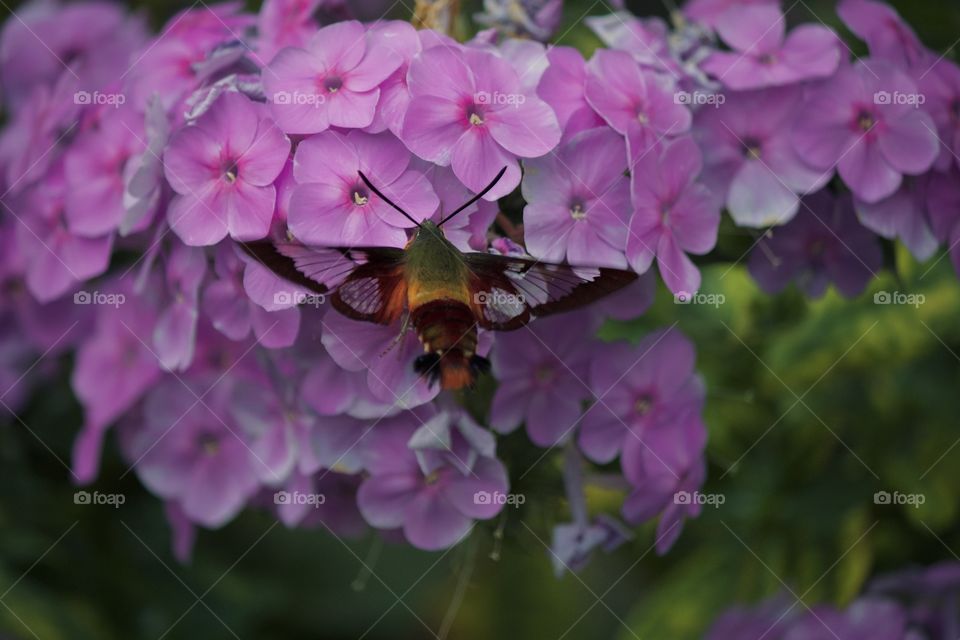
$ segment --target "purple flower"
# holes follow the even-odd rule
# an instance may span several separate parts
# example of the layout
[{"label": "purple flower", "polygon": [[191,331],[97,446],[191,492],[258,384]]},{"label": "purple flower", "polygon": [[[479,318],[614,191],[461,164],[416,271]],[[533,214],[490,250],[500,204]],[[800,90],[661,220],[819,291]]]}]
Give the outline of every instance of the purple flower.
[{"label": "purple flower", "polygon": [[76,117],[78,109],[72,96],[75,86],[70,75],[66,73],[57,84],[49,87],[39,85],[26,99],[24,107],[14,114],[0,136],[0,166],[5,184],[5,191],[15,194],[42,178],[50,171],[58,156],[57,147],[63,131],[72,132],[78,128]]},{"label": "purple flower", "polygon": [[[202,308],[214,327],[231,340],[238,341],[246,339],[252,331],[260,344],[269,348],[282,348],[291,346],[296,339],[300,326],[300,312],[293,304],[302,289],[278,283],[275,276],[269,273],[270,280],[276,287],[272,305],[266,300],[255,301],[249,297],[245,286],[248,280],[256,280],[257,275],[263,275],[263,267],[257,263],[247,262],[237,256],[237,248],[223,244],[216,253],[215,270],[217,279],[206,286],[202,296]],[[256,288],[257,293],[263,293],[263,288]]]},{"label": "purple flower", "polygon": [[304,47],[317,31],[315,15],[326,0],[266,0],[261,7],[257,23],[258,35],[256,55],[262,66],[266,66],[280,50],[286,47]]},{"label": "purple flower", "polygon": [[937,126],[937,131],[942,146],[936,164],[937,170],[946,171],[955,163],[960,167],[960,67],[948,60],[941,59],[919,79],[918,84],[925,101],[923,107],[926,112],[930,114]]},{"label": "purple flower", "polygon": [[54,167],[43,182],[4,204],[3,209],[17,220],[16,236],[23,258],[26,284],[30,292],[41,302],[50,302],[76,287],[77,283],[100,275],[107,269],[112,248],[112,236],[83,237],[70,231],[65,211],[69,198],[61,167]]},{"label": "purple flower", "polygon": [[775,597],[750,608],[740,606],[732,608],[719,617],[711,626],[704,640],[782,640],[789,627],[802,609],[796,605],[792,607],[786,597]]},{"label": "purple flower", "polygon": [[748,6],[779,6],[779,0],[688,0],[683,7],[683,12],[686,17],[692,20],[701,22],[711,27],[715,27],[722,16],[731,9]]},{"label": "purple flower", "polygon": [[630,531],[623,523],[602,513],[588,524],[569,523],[558,525],[553,528],[550,550],[553,561],[555,576],[560,577],[567,570],[576,571],[586,566],[594,550],[600,548],[607,552],[611,552],[633,537]]},{"label": "purple flower", "polygon": [[497,496],[505,496],[508,489],[506,471],[496,458],[480,457],[471,470],[465,471],[461,463],[470,448],[462,438],[455,439],[447,449],[415,454],[408,446],[416,427],[417,419],[408,414],[381,422],[371,435],[367,448],[367,469],[371,475],[362,483],[357,496],[358,506],[365,519],[373,526],[382,529],[400,529],[409,543],[420,549],[437,550],[452,546],[468,535],[475,519],[493,518],[503,507]]},{"label": "purple flower", "polygon": [[573,432],[581,416],[583,403],[591,397],[590,390],[580,376],[588,367],[591,330],[586,314],[576,314],[574,318],[568,317],[536,320],[528,329],[500,335],[493,350],[492,365],[499,384],[493,399],[489,417],[491,428],[501,433],[510,433],[523,422],[532,442],[538,446],[551,447],[567,439]]},{"label": "purple flower", "polygon": [[96,327],[91,337],[79,347],[71,380],[72,387],[84,410],[84,426],[74,445],[73,470],[79,482],[90,482],[97,473],[103,436],[109,426],[133,407],[158,380],[161,373],[160,364],[149,346],[157,315],[154,305],[128,288],[118,288],[115,292],[125,295],[124,303],[116,307],[104,305],[97,307]]},{"label": "purple flower", "polygon": [[194,352],[199,312],[198,303],[200,286],[207,271],[207,258],[204,250],[178,244],[170,251],[166,271],[167,286],[172,300],[170,304],[160,315],[153,333],[153,343],[155,352],[164,368],[171,371],[185,371],[192,363]]},{"label": "purple flower", "polygon": [[419,157],[443,166],[451,165],[456,176],[474,193],[484,188],[502,167],[507,167],[507,172],[485,198],[492,201],[511,192],[520,183],[520,169],[516,157],[530,158],[545,155],[557,145],[561,134],[557,119],[549,105],[531,93],[523,92],[518,75],[508,62],[491,53],[474,49],[443,46],[424,50],[409,64],[408,83],[412,98],[404,119],[402,140]]},{"label": "purple flower", "polygon": [[[376,22],[369,26],[370,31],[380,34],[376,37],[388,39],[394,54],[400,57],[402,62],[390,76],[380,84],[380,96],[372,123],[363,130],[371,133],[379,133],[387,129],[399,137],[402,132],[403,119],[411,98],[407,84],[407,76],[410,62],[422,49],[421,39],[410,23],[399,21]],[[418,34],[423,34],[428,32],[422,31]]]},{"label": "purple flower", "polygon": [[866,640],[904,640],[906,632],[906,617],[901,607],[894,602],[875,598],[864,598],[854,602],[846,611],[841,612],[829,607],[817,607],[805,613],[801,618],[785,635],[784,640]]},{"label": "purple flower", "polygon": [[791,128],[798,115],[802,94],[797,86],[731,94],[716,108],[704,108],[697,113],[694,134],[704,154],[704,181],[712,191],[725,199],[727,209],[739,226],[763,227],[788,222],[801,206],[798,196],[818,190],[832,178],[832,169],[825,171],[813,169],[800,159],[793,146]]},{"label": "purple flower", "polygon": [[578,50],[570,47],[559,46],[550,48],[546,54],[549,65],[542,75],[537,88],[537,95],[551,106],[557,117],[559,124],[565,135],[571,135],[580,131],[603,125],[603,121],[587,102],[585,95],[586,73],[586,63]]},{"label": "purple flower", "polygon": [[929,174],[918,177],[906,177],[901,186],[892,196],[878,202],[870,203],[855,199],[854,204],[858,217],[864,226],[885,238],[899,238],[918,260],[926,260],[936,252],[938,245],[927,219],[927,188],[929,181]]},{"label": "purple flower", "polygon": [[840,18],[852,32],[868,44],[871,57],[887,61],[899,66],[925,73],[938,57],[925,48],[910,26],[905,23],[895,9],[886,3],[873,0],[842,0],[838,3],[837,12]]},{"label": "purple flower", "polygon": [[128,18],[119,6],[109,2],[90,2],[70,4],[36,1],[17,8],[16,15],[5,21],[0,40],[0,66],[5,97],[18,110],[39,86],[51,86],[65,75],[77,82],[76,90],[103,92],[127,72],[131,54],[146,41],[145,21],[142,16]]},{"label": "purple flower", "polygon": [[124,185],[124,174],[127,162],[131,157],[143,151],[145,145],[144,116],[130,108],[122,108],[101,118],[98,127],[83,132],[66,153],[64,161],[67,185],[70,195],[66,204],[66,214],[71,229],[76,233],[89,237],[104,235],[116,229],[124,216],[125,210],[123,201]]},{"label": "purple flower", "polygon": [[791,84],[832,75],[841,61],[840,40],[831,29],[818,25],[804,25],[796,28],[787,37],[785,17],[774,4],[731,8],[718,16],[714,25],[720,38],[732,48],[733,52],[715,52],[702,64],[702,68],[733,90],[755,89]]},{"label": "purple flower", "polygon": [[904,174],[919,175],[931,167],[940,150],[934,123],[930,116],[909,103],[909,98],[918,96],[916,85],[899,70],[879,61],[860,61],[842,69],[830,80],[817,89],[802,106],[794,134],[796,148],[802,158],[812,166],[826,171],[836,166],[841,177],[859,199],[873,204],[891,195],[901,186]]},{"label": "purple flower", "polygon": [[657,426],[671,427],[679,416],[699,411],[705,395],[702,383],[694,371],[695,352],[692,343],[677,330],[669,329],[655,332],[647,336],[634,349],[612,344],[594,350],[590,371],[590,382],[596,401],[584,417],[578,439],[579,446],[588,457],[598,463],[605,464],[616,458],[625,442],[644,438],[647,431]]},{"label": "purple flower", "polygon": [[[348,21],[330,25],[317,32],[303,48],[289,47],[282,50],[275,56],[262,75],[264,87],[273,117],[284,132],[292,134],[309,134],[322,132],[332,126],[350,128],[364,128],[372,123],[380,95],[379,87],[400,65],[403,59],[396,51],[404,47],[392,43],[384,30],[368,30],[358,21]],[[409,39],[415,37],[411,30],[388,32]]]},{"label": "purple flower", "polygon": [[690,129],[692,117],[689,109],[677,101],[675,88],[668,77],[644,69],[626,52],[600,49],[596,52],[588,64],[585,91],[586,100],[603,119],[618,132],[626,136],[631,147],[641,153],[655,146],[668,137],[683,134]]},{"label": "purple flower", "polygon": [[[623,268],[627,266],[624,237],[630,214],[630,183],[624,174],[627,167],[625,154],[616,153],[625,146],[622,137],[606,126],[577,134],[549,157],[525,162],[527,173],[521,191],[528,204],[524,210],[524,225],[527,248],[532,255],[551,262],[568,262],[574,265]],[[602,156],[609,156],[609,161],[597,162]]]},{"label": "purple flower", "polygon": [[193,125],[182,128],[173,135],[164,155],[165,175],[177,195],[170,203],[167,214],[169,225],[186,244],[194,246],[214,245],[228,235],[237,240],[255,240],[267,235],[276,205],[276,191],[273,183],[280,173],[290,152],[290,142],[267,116],[265,108],[236,93],[226,93]]},{"label": "purple flower", "polygon": [[[647,272],[656,257],[661,277],[673,293],[698,291],[701,279],[699,271],[686,254],[705,254],[713,248],[716,242],[720,216],[713,197],[705,187],[695,182],[701,170],[702,162],[699,148],[688,136],[672,142],[661,151],[644,152],[632,165],[631,190],[634,209],[627,239],[626,255],[631,267],[639,273]],[[631,146],[630,155],[634,156],[635,152]]]},{"label": "purple flower", "polygon": [[621,463],[624,474],[634,488],[623,504],[622,511],[624,518],[631,523],[640,523],[660,514],[656,535],[656,551],[662,555],[668,551],[681,533],[685,519],[699,515],[701,505],[695,497],[703,482],[705,475],[703,452],[706,441],[706,430],[698,414],[698,410],[694,409],[673,418],[669,423],[661,423],[639,434],[635,433],[625,441]]},{"label": "purple flower", "polygon": [[793,281],[807,295],[815,299],[823,296],[832,281],[843,296],[854,297],[860,294],[882,266],[882,250],[875,236],[858,223],[849,195],[835,198],[826,190],[804,198],[804,206],[796,218],[786,225],[772,231],[772,237],[764,237],[752,251],[749,262],[749,271],[766,293],[773,294],[781,291]]},{"label": "purple flower", "polygon": [[628,52],[638,64],[648,69],[668,73],[676,78],[678,69],[671,55],[669,39],[672,35],[666,22],[658,17],[641,19],[623,10],[604,16],[591,16],[585,19],[587,26],[611,49]]},{"label": "purple flower", "polygon": [[422,346],[413,331],[408,332],[398,340],[402,330],[399,321],[388,327],[351,320],[337,313],[328,313],[323,320],[323,345],[340,367],[352,372],[366,371],[367,383],[375,398],[392,406],[403,408],[412,408],[428,402],[440,392],[436,385],[430,386],[425,379],[414,371],[412,363],[417,356],[422,353]]},{"label": "purple flower", "polygon": [[950,255],[956,272],[960,275],[960,187],[960,172],[955,168],[945,174],[934,174],[930,181],[928,193],[928,202],[931,226],[937,239],[948,246]]},{"label": "purple flower", "polygon": [[177,503],[190,520],[210,528],[218,528],[236,516],[258,488],[257,466],[264,464],[258,461],[237,425],[230,426],[226,420],[230,419],[228,409],[229,383],[215,384],[211,389],[185,388],[181,382],[172,380],[164,383],[151,393],[146,403],[143,424],[124,433],[124,449],[138,477],[150,490],[162,498]]},{"label": "purple flower", "polygon": [[288,219],[290,230],[300,241],[321,246],[404,246],[408,240],[406,230],[414,224],[369,190],[359,177],[358,171],[362,171],[382,193],[404,209],[417,220],[427,219],[437,209],[439,201],[430,184],[420,172],[407,169],[412,156],[390,132],[374,135],[358,131],[344,133],[329,131],[310,137],[300,143],[295,154],[294,175],[297,185],[291,197]]}]

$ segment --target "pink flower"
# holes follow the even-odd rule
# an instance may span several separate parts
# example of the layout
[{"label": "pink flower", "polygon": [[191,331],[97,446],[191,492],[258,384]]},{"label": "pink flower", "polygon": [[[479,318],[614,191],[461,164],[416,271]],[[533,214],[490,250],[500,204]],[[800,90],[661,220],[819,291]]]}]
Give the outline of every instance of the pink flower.
[{"label": "pink flower", "polygon": [[429,182],[417,171],[407,169],[412,156],[391,133],[373,135],[358,131],[343,133],[328,131],[304,140],[297,148],[294,164],[294,176],[298,184],[291,197],[288,218],[291,231],[303,242],[326,246],[404,246],[407,240],[406,229],[413,224],[368,189],[357,173],[361,170],[380,191],[419,221],[427,218],[437,209],[439,202]]},{"label": "pink flower", "polygon": [[541,77],[537,90],[538,95],[554,109],[561,127],[567,135],[602,125],[603,121],[593,110],[587,102],[585,97],[586,71],[586,63],[578,50],[570,47],[552,47],[546,54],[550,64]]},{"label": "pink flower", "polygon": [[518,74],[506,61],[491,53],[467,48],[435,47],[421,52],[410,65],[408,83],[412,98],[404,120],[402,138],[405,144],[420,157],[443,166],[451,165],[455,174],[467,187],[476,192],[484,188],[502,167],[508,168],[496,187],[485,196],[487,200],[494,200],[511,192],[520,182],[520,170],[517,157],[529,158],[543,156],[559,143],[561,132],[555,114],[546,102],[522,90]]},{"label": "pink flower", "polygon": [[268,117],[265,108],[236,93],[226,93],[192,126],[184,127],[174,134],[164,155],[165,175],[177,195],[170,204],[167,215],[170,226],[186,244],[196,246],[213,245],[228,235],[237,240],[252,240],[267,236],[275,208],[276,192],[273,183],[280,173],[289,155],[290,142]]},{"label": "pink flower", "polygon": [[834,73],[840,62],[840,42],[833,30],[817,25],[803,25],[792,31],[789,36],[785,36],[785,18],[777,6],[763,6],[730,8],[717,19],[716,28],[719,36],[732,48],[733,52],[714,52],[701,67],[729,87],[736,90],[753,89],[797,83],[809,79],[826,77]]},{"label": "pink flower", "polygon": [[671,143],[659,153],[651,152],[640,157],[633,167],[631,185],[634,212],[627,241],[627,258],[632,268],[639,273],[646,272],[656,257],[661,276],[668,287],[674,293],[698,291],[701,279],[699,271],[686,254],[705,254],[715,246],[720,218],[714,199],[705,187],[695,182],[702,169],[702,156],[696,144],[687,136]]},{"label": "pink flower", "polygon": [[588,71],[585,93],[587,101],[612,128],[629,138],[632,148],[641,153],[668,137],[683,134],[690,129],[692,118],[690,111],[677,100],[674,88],[667,77],[642,69],[630,54],[620,51],[598,50],[587,66]]},{"label": "pink flower", "polygon": [[317,32],[304,48],[289,47],[277,53],[262,75],[264,87],[273,117],[284,132],[294,134],[309,134],[322,132],[333,126],[362,129],[372,123],[380,95],[379,86],[402,64],[403,58],[397,52],[401,47],[390,40],[392,35],[406,41],[416,37],[412,29],[395,31],[375,30],[366,31],[364,26],[355,20],[330,25]]},{"label": "pink flower", "polygon": [[794,142],[800,157],[816,169],[828,170],[836,166],[841,177],[859,199],[867,203],[875,203],[890,196],[900,188],[904,174],[918,175],[930,169],[940,151],[934,121],[906,99],[919,96],[914,82],[901,71],[885,63],[873,60],[864,60],[844,69],[816,90],[801,108],[794,132]]}]

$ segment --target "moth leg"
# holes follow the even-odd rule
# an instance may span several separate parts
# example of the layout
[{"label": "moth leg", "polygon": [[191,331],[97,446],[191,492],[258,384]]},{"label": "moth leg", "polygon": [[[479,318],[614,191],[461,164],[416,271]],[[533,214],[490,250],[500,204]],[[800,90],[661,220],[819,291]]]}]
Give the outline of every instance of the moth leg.
[{"label": "moth leg", "polygon": [[381,357],[383,357],[397,346],[403,339],[410,328],[410,315],[408,312],[404,312],[400,332],[385,350],[381,353]]}]

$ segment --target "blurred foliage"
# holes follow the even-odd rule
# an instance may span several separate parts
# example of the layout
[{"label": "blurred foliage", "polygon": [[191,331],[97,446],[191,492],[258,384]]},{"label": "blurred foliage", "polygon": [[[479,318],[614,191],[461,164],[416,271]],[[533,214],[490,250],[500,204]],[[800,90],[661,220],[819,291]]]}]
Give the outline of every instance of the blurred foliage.
[{"label": "blurred foliage", "polygon": [[[584,572],[555,579],[546,549],[551,527],[564,512],[557,455],[541,457],[520,432],[500,440],[517,491],[528,495],[527,504],[477,528],[472,542],[439,555],[368,538],[342,542],[322,530],[288,530],[261,511],[250,510],[220,531],[201,532],[191,565],[174,562],[161,503],[144,490],[118,457],[114,441],[108,439],[101,478],[90,490],[125,493],[127,502],[120,508],[75,505],[66,463],[81,418],[65,377],[38,390],[19,422],[5,415],[0,422],[0,530],[0,637],[57,639],[170,638],[428,638],[450,617],[452,638],[697,638],[718,612],[736,602],[751,602],[787,588],[808,601],[849,602],[871,575],[907,565],[955,558],[960,548],[960,457],[957,391],[960,380],[960,287],[947,259],[920,265],[898,250],[893,264],[858,300],[846,301],[832,293],[810,302],[793,290],[774,298],[759,292],[739,259],[753,239],[725,224],[720,252],[731,260],[706,267],[703,292],[723,294],[726,303],[717,307],[676,305],[662,288],[652,312],[638,321],[608,326],[606,338],[636,340],[652,328],[676,323],[698,345],[698,365],[708,387],[709,479],[704,492],[724,494],[726,503],[689,522],[675,549],[661,559],[652,550],[652,526],[637,531],[636,539],[610,556],[599,554]],[[894,3],[932,47],[947,52],[960,29],[960,6],[951,0]],[[561,42],[589,51],[598,44],[579,19],[607,11],[602,5],[580,0],[568,4]],[[838,24],[830,2],[800,2],[790,18]],[[874,504],[874,492],[924,493],[927,502],[917,508]],[[874,304],[875,291],[923,294],[927,300],[919,307]],[[623,495],[616,488],[590,491],[592,509],[614,511]],[[156,24],[186,4],[151,0],[143,2]],[[660,2],[630,4],[641,15],[665,12]],[[466,587],[456,617],[448,616],[457,588]]]}]

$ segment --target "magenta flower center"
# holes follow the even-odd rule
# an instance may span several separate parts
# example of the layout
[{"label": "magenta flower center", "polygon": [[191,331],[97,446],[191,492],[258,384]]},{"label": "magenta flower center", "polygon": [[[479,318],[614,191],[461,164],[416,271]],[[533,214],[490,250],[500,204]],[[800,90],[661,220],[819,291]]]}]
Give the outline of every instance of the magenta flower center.
[{"label": "magenta flower center", "polygon": [[582,220],[586,218],[587,214],[586,208],[584,204],[581,200],[573,200],[570,205],[570,209],[569,209],[571,217],[575,220]]},{"label": "magenta flower center", "polygon": [[742,140],[743,153],[748,159],[755,160],[760,159],[762,154],[762,146],[760,141],[755,138],[749,137]]},{"label": "magenta flower center", "polygon": [[224,163],[224,167],[222,171],[222,179],[229,184],[233,184],[237,181],[239,174],[239,168],[237,162],[234,160],[229,160]]},{"label": "magenta flower center", "polygon": [[354,204],[358,206],[362,206],[366,205],[369,201],[369,195],[365,189],[356,186],[352,192],[352,199]]},{"label": "magenta flower center", "polygon": [[217,454],[220,448],[220,444],[218,439],[210,435],[204,434],[199,439],[199,443],[200,447],[207,455],[212,456]]},{"label": "magenta flower center", "polygon": [[535,375],[538,382],[544,385],[549,384],[555,377],[555,372],[554,368],[548,365],[541,365],[536,371]]},{"label": "magenta flower center", "polygon": [[636,400],[634,404],[634,411],[640,416],[645,416],[652,409],[653,401],[650,395],[646,394],[641,394]]},{"label": "magenta flower center", "polygon": [[767,53],[769,54],[764,54],[759,58],[759,62],[764,65],[771,66],[777,63],[777,58],[775,54]]},{"label": "magenta flower center", "polygon": [[861,109],[856,116],[855,126],[865,133],[871,131],[876,125],[878,121],[874,113],[866,109]]},{"label": "magenta flower center", "polygon": [[323,84],[325,90],[329,93],[335,93],[342,87],[343,83],[342,79],[338,76],[331,76],[324,79]]}]

